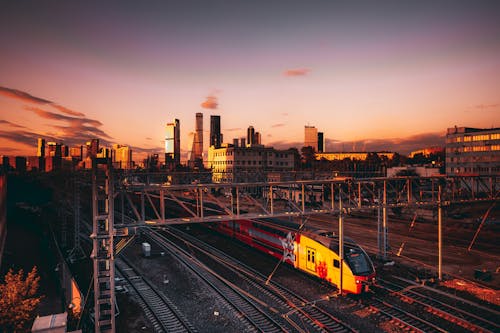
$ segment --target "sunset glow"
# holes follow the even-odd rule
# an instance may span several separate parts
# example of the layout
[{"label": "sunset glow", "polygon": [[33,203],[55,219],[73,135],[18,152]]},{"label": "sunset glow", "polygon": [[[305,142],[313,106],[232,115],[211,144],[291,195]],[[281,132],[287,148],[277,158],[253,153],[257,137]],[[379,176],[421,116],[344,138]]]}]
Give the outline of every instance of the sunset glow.
[{"label": "sunset glow", "polygon": [[191,148],[196,112],[204,112],[205,130],[209,129],[209,115],[220,115],[225,143],[245,135],[247,127],[251,125],[262,134],[262,144],[283,148],[303,146],[304,125],[314,126],[326,135],[326,151],[387,150],[403,153],[433,145],[443,145],[446,128],[456,126],[489,128],[499,126],[500,104],[500,4],[494,1],[406,2],[390,1],[343,4],[333,1],[201,1],[101,2],[16,1],[3,4],[0,13],[0,111],[0,155],[35,155],[37,136],[73,145],[97,136],[106,144],[118,143],[132,146],[134,153],[163,152],[166,123],[180,119],[182,156]]}]

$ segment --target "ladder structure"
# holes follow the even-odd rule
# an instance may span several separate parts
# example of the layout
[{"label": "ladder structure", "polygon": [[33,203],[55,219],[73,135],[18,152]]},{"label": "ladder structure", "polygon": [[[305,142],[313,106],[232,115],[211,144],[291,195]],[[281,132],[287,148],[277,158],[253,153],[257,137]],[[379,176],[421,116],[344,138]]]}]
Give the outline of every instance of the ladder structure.
[{"label": "ladder structure", "polygon": [[94,157],[92,168],[92,192],[93,214],[93,232],[91,236],[93,243],[93,248],[91,257],[93,261],[94,311],[95,333],[108,332],[115,333],[114,274],[114,258],[113,247],[114,225],[114,205],[113,186],[111,164],[109,159],[99,159]]}]

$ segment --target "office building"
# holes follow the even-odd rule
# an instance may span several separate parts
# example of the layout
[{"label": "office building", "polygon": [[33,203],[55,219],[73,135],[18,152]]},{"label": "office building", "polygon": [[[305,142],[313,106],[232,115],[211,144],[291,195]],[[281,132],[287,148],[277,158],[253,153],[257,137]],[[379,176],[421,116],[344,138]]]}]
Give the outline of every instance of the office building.
[{"label": "office building", "polygon": [[251,146],[255,144],[255,140],[254,142],[255,136],[255,131],[253,126],[249,126],[247,130],[247,136],[246,140],[247,144]]},{"label": "office building", "polygon": [[[208,153],[208,166],[212,171],[212,180],[215,182],[242,182],[268,179],[263,174],[271,172],[284,172],[294,170],[296,154],[293,149],[283,150],[277,150],[271,147],[257,146],[237,146],[225,144],[220,148],[210,147]],[[258,174],[262,177],[260,179],[252,178]]]},{"label": "office building", "polygon": [[40,157],[45,157],[45,140],[46,139],[38,138],[37,145],[37,156]]},{"label": "office building", "polygon": [[45,171],[45,139],[39,138],[38,137],[37,144],[37,153],[39,170],[41,171]]},{"label": "office building", "polygon": [[17,172],[21,173],[25,173],[27,170],[27,158],[22,156],[16,156],[15,159],[15,168]]},{"label": "office building", "polygon": [[113,167],[119,169],[133,169],[132,150],[129,146],[114,144],[112,147],[112,157]]},{"label": "office building", "polygon": [[81,145],[77,146],[74,146],[70,148],[69,152],[69,156],[76,160],[81,161],[83,158],[83,146]]},{"label": "office building", "polygon": [[203,167],[203,113],[196,113],[195,131],[193,141],[190,158],[190,167],[199,168]]},{"label": "office building", "polygon": [[221,129],[220,116],[218,115],[211,115],[210,118],[210,146],[214,146],[216,148],[220,148],[223,141],[223,136],[221,133]]},{"label": "office building", "polygon": [[306,124],[305,128],[304,137],[304,147],[312,147],[316,153],[317,151],[318,153],[318,133],[317,129],[313,126],[307,126]]},{"label": "office building", "polygon": [[261,134],[258,132],[256,132],[253,126],[249,126],[247,130],[246,145],[250,146],[261,145]]},{"label": "office building", "polygon": [[165,146],[165,165],[168,170],[175,170],[180,164],[180,122],[177,118],[171,123],[167,123],[166,127]]},{"label": "office building", "polygon": [[498,175],[500,172],[500,128],[484,129],[461,127],[447,128],[445,155],[446,153],[446,174],[450,176],[453,175]]},{"label": "office building", "polygon": [[321,153],[324,152],[324,145],[325,147],[324,140],[324,133],[322,132],[318,132],[317,139],[318,140],[317,147],[317,152]]},{"label": "office building", "polygon": [[256,145],[260,145],[262,144],[261,141],[261,136],[260,132],[255,132],[254,137],[254,142]]},{"label": "office building", "polygon": [[54,142],[47,142],[44,163],[45,171],[49,172],[52,171],[61,170],[62,166],[62,144]]},{"label": "office building", "polygon": [[97,157],[97,156],[99,152],[99,139],[91,139],[90,141],[86,142],[86,157],[93,158]]}]

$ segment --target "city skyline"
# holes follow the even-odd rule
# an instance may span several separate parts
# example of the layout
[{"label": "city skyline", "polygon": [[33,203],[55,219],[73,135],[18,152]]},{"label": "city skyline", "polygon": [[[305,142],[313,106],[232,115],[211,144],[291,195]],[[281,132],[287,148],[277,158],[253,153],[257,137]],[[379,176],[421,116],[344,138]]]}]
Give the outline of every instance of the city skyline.
[{"label": "city skyline", "polygon": [[204,129],[209,129],[209,115],[220,115],[225,143],[245,136],[249,125],[260,130],[263,145],[284,148],[302,146],[304,126],[311,125],[323,132],[327,150],[388,150],[403,153],[433,145],[444,145],[445,130],[456,125],[483,128],[499,127],[500,99],[497,88],[500,83],[499,3],[486,1],[430,3],[366,2],[355,6],[323,1],[308,4],[292,1],[271,3],[234,1],[228,4],[222,1],[187,3],[164,1],[144,4],[125,2],[104,4],[99,2],[61,3],[49,1],[28,1],[21,3],[6,3],[0,15],[0,42],[3,46],[0,65],[0,155],[36,155],[37,137],[72,145],[97,136],[104,144],[118,143],[131,146],[135,153],[163,153],[165,124],[177,117],[181,124],[181,147],[184,161],[191,148],[195,127],[194,114],[205,113]]}]

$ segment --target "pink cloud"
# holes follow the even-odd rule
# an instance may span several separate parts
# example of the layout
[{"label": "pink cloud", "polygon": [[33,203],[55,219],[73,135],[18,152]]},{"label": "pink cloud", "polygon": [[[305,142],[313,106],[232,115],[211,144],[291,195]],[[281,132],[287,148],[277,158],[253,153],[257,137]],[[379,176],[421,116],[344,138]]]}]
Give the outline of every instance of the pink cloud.
[{"label": "pink cloud", "polygon": [[289,77],[304,76],[308,75],[311,71],[310,69],[306,68],[296,68],[294,69],[289,69],[284,71],[283,74],[284,76]]},{"label": "pink cloud", "polygon": [[218,102],[217,97],[213,95],[208,95],[210,96],[207,96],[205,101],[201,103],[201,107],[207,109],[217,109],[218,107]]}]

